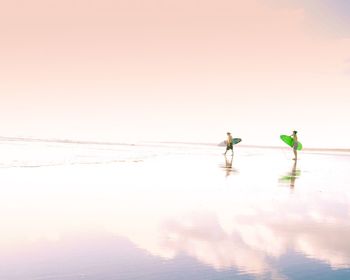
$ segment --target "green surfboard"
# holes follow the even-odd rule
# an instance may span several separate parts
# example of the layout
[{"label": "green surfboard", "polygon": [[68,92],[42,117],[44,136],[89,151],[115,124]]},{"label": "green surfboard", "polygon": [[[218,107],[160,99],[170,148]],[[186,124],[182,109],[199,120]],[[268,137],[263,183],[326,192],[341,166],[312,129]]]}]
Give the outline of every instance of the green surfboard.
[{"label": "green surfboard", "polygon": [[239,143],[243,140],[240,138],[233,138],[232,141],[233,146],[234,145]]},{"label": "green surfboard", "polygon": [[[281,140],[285,143],[291,147],[293,147],[294,143],[294,141],[292,137],[290,136],[284,135],[280,135]],[[299,141],[298,144],[297,150],[302,150],[302,145]]]}]

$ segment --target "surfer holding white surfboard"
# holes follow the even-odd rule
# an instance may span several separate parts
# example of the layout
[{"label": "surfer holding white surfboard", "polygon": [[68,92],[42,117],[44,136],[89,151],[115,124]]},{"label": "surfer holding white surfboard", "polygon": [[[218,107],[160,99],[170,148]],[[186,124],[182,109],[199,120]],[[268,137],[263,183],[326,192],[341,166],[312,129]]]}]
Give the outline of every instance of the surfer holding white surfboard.
[{"label": "surfer holding white surfboard", "polygon": [[232,156],[233,154],[233,145],[232,140],[233,140],[232,136],[230,132],[227,132],[226,148],[226,150],[224,154],[225,156],[228,150],[232,150]]},{"label": "surfer holding white surfboard", "polygon": [[232,157],[233,155],[233,145],[237,144],[242,141],[240,138],[233,138],[230,132],[227,132],[226,149],[225,153],[223,154],[226,155],[227,151],[230,150],[232,151]]}]

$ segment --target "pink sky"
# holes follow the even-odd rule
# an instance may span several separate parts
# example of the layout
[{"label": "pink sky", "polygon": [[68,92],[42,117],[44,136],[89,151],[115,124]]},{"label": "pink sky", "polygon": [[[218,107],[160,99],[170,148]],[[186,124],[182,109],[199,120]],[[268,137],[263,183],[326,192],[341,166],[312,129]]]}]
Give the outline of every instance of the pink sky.
[{"label": "pink sky", "polygon": [[[350,95],[350,37],[335,27],[324,28],[326,22],[337,22],[337,14],[321,17],[309,12],[311,8],[279,1],[247,0],[243,1],[227,0],[208,1],[180,0],[176,1],[156,0],[98,0],[25,1],[17,0],[0,3],[0,109],[2,120],[0,135],[66,138],[118,141],[132,141],[149,140],[221,142],[228,130],[249,144],[280,145],[279,135],[298,130],[304,146],[329,147],[349,147],[350,135],[348,131]],[[312,10],[323,12],[324,7],[315,3]]]}]

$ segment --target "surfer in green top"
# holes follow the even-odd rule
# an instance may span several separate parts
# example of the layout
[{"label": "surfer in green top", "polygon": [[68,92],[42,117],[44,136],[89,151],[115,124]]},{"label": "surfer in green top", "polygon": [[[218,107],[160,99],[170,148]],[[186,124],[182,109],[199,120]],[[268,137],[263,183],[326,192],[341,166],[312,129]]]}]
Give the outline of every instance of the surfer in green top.
[{"label": "surfer in green top", "polygon": [[233,154],[233,145],[232,140],[233,140],[232,136],[230,132],[227,132],[226,148],[226,150],[224,154],[225,156],[228,150],[231,150],[232,152],[232,156]]},{"label": "surfer in green top", "polygon": [[293,131],[293,133],[294,134],[290,135],[293,139],[293,150],[295,157],[296,158],[292,159],[296,161],[297,159],[297,154],[298,142],[297,131]]}]

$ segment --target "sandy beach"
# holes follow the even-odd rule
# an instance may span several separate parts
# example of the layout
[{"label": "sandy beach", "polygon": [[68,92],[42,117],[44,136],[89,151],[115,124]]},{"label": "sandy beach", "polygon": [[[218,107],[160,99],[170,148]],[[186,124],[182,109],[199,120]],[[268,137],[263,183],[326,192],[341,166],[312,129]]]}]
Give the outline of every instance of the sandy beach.
[{"label": "sandy beach", "polygon": [[0,235],[0,278],[8,280],[41,279],[119,279],[308,279],[348,279],[350,275],[350,195],[349,154],[317,151],[301,153],[299,160],[295,166],[289,149],[271,149],[236,146],[234,157],[222,155],[222,147],[203,145],[148,143],[133,145],[116,145],[14,141],[2,140],[0,146],[0,213],[2,225]]}]

